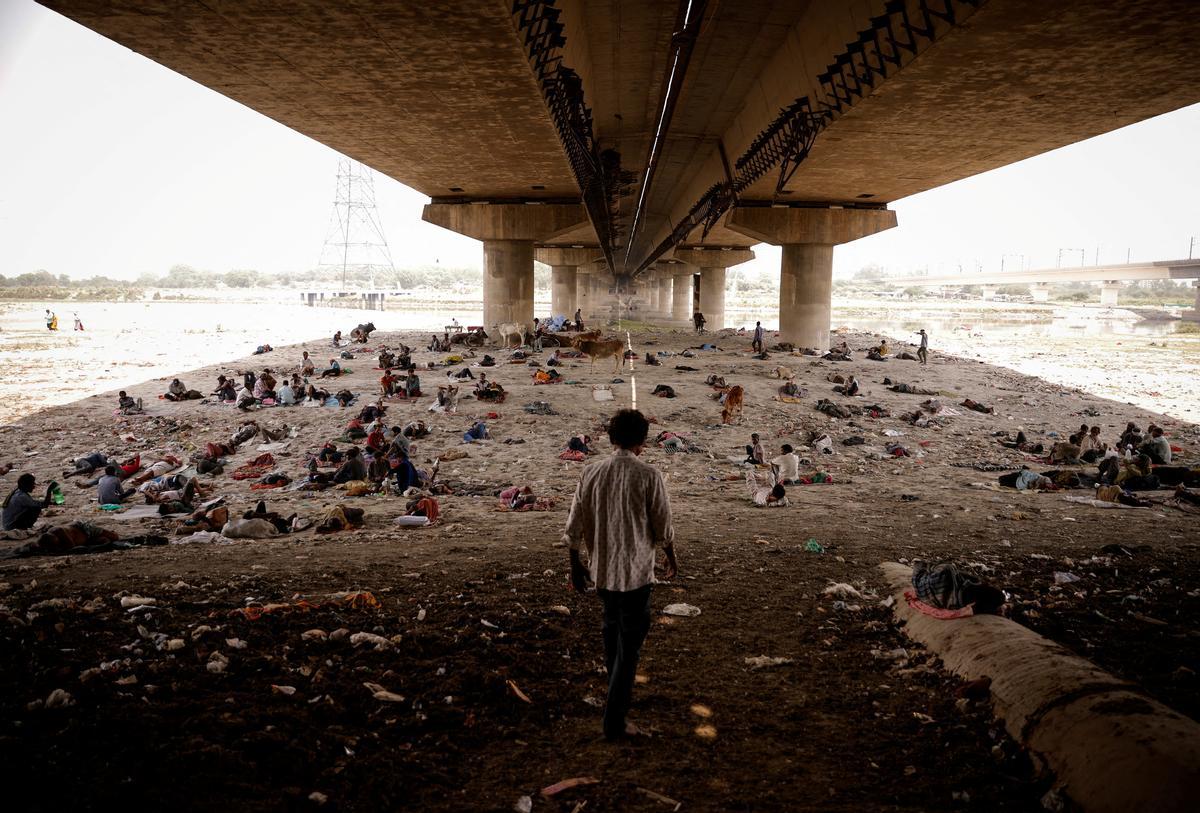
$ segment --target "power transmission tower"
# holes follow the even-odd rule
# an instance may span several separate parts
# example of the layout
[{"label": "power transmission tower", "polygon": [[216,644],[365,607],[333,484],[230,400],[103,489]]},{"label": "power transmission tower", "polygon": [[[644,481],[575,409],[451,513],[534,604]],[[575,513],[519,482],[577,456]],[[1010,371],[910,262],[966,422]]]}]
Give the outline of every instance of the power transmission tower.
[{"label": "power transmission tower", "polygon": [[354,272],[356,276],[366,275],[370,282],[370,287],[374,288],[376,273],[386,271],[391,279],[395,279],[395,271],[375,201],[373,175],[370,169],[349,158],[341,157],[338,163],[336,194],[332,212],[318,267],[340,268],[342,275],[342,290],[346,289],[348,272]]}]

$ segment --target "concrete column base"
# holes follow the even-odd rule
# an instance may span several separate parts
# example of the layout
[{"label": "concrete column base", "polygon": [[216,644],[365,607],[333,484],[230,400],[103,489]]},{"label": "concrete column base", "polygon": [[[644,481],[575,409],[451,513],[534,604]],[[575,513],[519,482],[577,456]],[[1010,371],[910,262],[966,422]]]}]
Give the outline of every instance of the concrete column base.
[{"label": "concrete column base", "polygon": [[823,352],[829,348],[831,311],[833,245],[824,244],[789,244],[782,247],[781,276],[779,302],[780,339],[801,348],[810,348]]},{"label": "concrete column base", "polygon": [[577,278],[577,268],[573,266],[565,266],[558,265],[552,266],[551,293],[552,298],[551,311],[552,316],[562,315],[569,319],[573,317],[576,308],[578,283]]},{"label": "concrete column base", "polygon": [[981,286],[981,299],[985,301],[989,301],[993,300],[998,290],[997,286],[986,286]]},{"label": "concrete column base", "polygon": [[1196,296],[1194,305],[1192,309],[1183,312],[1182,317],[1185,321],[1200,322],[1200,280],[1193,283],[1196,290]]},{"label": "concrete column base", "polygon": [[511,323],[531,325],[534,311],[533,259],[533,242],[529,240],[484,240],[483,283],[483,316],[485,328],[490,334],[499,324]]},{"label": "concrete column base", "polygon": [[671,321],[678,324],[691,324],[693,312],[693,294],[692,289],[693,273],[690,269],[687,273],[675,274],[672,279],[672,296]]},{"label": "concrete column base", "polygon": [[1050,293],[1050,289],[1047,285],[1036,285],[1031,286],[1031,293],[1034,302],[1043,303],[1048,302]]},{"label": "concrete column base", "polygon": [[1101,287],[1100,302],[1101,306],[1108,307],[1116,307],[1119,302],[1119,292],[1121,288],[1121,284],[1116,281],[1108,281],[1103,283]]},{"label": "concrete column base", "polygon": [[702,269],[700,277],[700,311],[705,317],[705,329],[711,331],[718,331],[724,327],[725,293],[727,269],[722,267],[707,267]]}]

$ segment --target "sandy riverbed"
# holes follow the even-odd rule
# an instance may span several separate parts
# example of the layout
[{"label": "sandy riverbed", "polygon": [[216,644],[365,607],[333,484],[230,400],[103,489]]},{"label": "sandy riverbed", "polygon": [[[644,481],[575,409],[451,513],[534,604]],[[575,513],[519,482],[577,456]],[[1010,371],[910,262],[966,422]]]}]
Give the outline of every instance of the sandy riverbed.
[{"label": "sandy riverbed", "polygon": [[[971,562],[1014,593],[1014,615],[1196,717],[1196,630],[1200,611],[1196,517],[1173,508],[1102,510],[1048,494],[993,490],[996,474],[971,465],[1020,466],[1025,456],[999,447],[992,433],[1021,427],[1034,438],[1097,422],[1108,439],[1128,420],[1163,423],[1189,463],[1200,453],[1196,426],[972,360],[935,354],[928,368],[906,361],[830,363],[780,353],[768,362],[749,359],[746,337],[708,337],[721,348],[636,369],[639,405],[661,428],[687,434],[706,452],[670,455],[651,447],[645,457],[666,474],[677,523],[682,575],[655,592],[654,607],[683,600],[703,609],[698,619],[659,618],[646,651],[636,713],[657,735],[650,748],[609,748],[596,741],[598,637],[595,603],[564,589],[565,553],[557,544],[580,465],[557,458],[570,435],[598,432],[604,416],[630,401],[630,373],[576,362],[561,369],[575,383],[533,387],[528,366],[504,364],[488,372],[510,392],[500,407],[464,399],[457,415],[430,414],[427,400],[388,403],[392,424],[423,417],[435,432],[416,446],[419,461],[465,451],[440,471],[461,493],[441,498],[445,524],[429,529],[397,530],[403,499],[255,491],[225,475],[206,483],[239,510],[263,495],[275,510],[312,517],[342,499],[368,512],[364,530],[324,538],[311,534],[229,545],[183,544],[69,558],[0,562],[4,610],[27,621],[5,627],[2,762],[40,789],[32,810],[65,802],[116,800],[119,786],[186,810],[237,798],[245,809],[290,809],[318,791],[348,809],[375,803],[430,809],[509,809],[519,797],[567,776],[596,775],[601,784],[565,794],[560,810],[589,799],[596,809],[661,809],[639,786],[685,801],[688,809],[940,809],[960,806],[962,792],[989,809],[1029,809],[1046,789],[980,710],[955,710],[952,683],[893,627],[879,600],[878,561],[919,556]],[[0,431],[0,458],[32,471],[44,482],[73,457],[97,448],[149,457],[226,438],[246,416],[225,405],[159,402],[166,379],[129,386],[149,404],[148,416],[116,418],[111,393],[39,411]],[[812,408],[818,398],[833,398],[830,372],[854,372],[865,386],[857,405],[881,404],[897,416],[926,398],[888,392],[883,376],[933,389],[951,406],[968,397],[995,407],[995,416],[961,409],[940,428],[918,429],[892,418],[830,419]],[[791,488],[792,507],[765,511],[748,502],[737,457],[752,431],[760,432],[770,453],[789,441],[834,483]],[[297,408],[256,411],[254,419],[299,430],[276,468],[298,476],[306,454],[337,435],[356,409]],[[384,605],[374,612],[331,608],[254,623],[228,613],[248,603],[283,602],[350,589],[371,589]],[[251,368],[293,369],[303,348],[327,359],[328,341],[313,341],[185,372],[183,381],[207,392],[218,373]],[[124,534],[167,531],[171,523],[103,515],[82,491],[67,487],[68,500],[49,520],[86,518]],[[705,376],[714,373],[746,388],[746,414],[737,426],[723,428]],[[556,501],[549,513],[500,513],[493,491],[523,483]],[[399,638],[381,652],[301,638],[311,628],[362,630]],[[637,351],[678,353],[696,340],[686,333],[647,330],[632,337]],[[839,609],[821,592],[830,580],[851,583],[868,594],[857,609]],[[807,393],[797,405],[776,400],[775,365],[789,366]],[[378,376],[370,355],[352,361],[342,385],[367,394]],[[133,618],[114,598],[128,591],[158,597],[162,610]],[[463,447],[459,438],[472,421],[495,409],[491,442]],[[809,431],[828,432],[836,453],[824,456],[803,448]],[[78,705],[52,711],[38,706],[56,687],[71,692]],[[761,654],[793,660],[777,669],[752,670],[744,660]],[[361,688],[367,680],[406,698],[382,704]],[[1126,559],[1101,552],[1112,543],[1152,545]],[[373,336],[370,346],[421,341],[419,334]],[[888,458],[884,443],[905,443],[914,457]],[[556,415],[528,415],[522,406],[545,400]],[[594,385],[611,385],[616,401],[594,402]],[[215,651],[230,664],[219,676],[205,668]],[[677,399],[649,397],[658,383],[672,385]],[[1054,572],[1074,571],[1082,580],[1063,589]],[[186,642],[178,652],[157,646],[159,636]],[[421,376],[427,391],[446,373],[441,368]],[[233,460],[235,466],[260,453],[249,443]],[[826,547],[825,555],[803,552],[809,537]],[[48,767],[84,764],[55,780]],[[851,347],[865,347],[874,337],[849,333]],[[83,680],[79,675],[103,662],[115,664]],[[1127,616],[1131,605],[1162,626]],[[421,363],[445,357],[420,351]]]}]

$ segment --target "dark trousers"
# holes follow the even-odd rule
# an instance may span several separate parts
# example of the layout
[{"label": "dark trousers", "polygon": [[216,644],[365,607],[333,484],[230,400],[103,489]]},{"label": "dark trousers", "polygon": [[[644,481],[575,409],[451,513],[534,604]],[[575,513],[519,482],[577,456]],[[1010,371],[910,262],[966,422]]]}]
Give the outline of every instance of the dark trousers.
[{"label": "dark trousers", "polygon": [[601,589],[597,591],[603,602],[603,635],[606,665],[609,676],[609,687],[603,722],[604,735],[611,738],[623,735],[625,731],[625,719],[631,703],[632,692],[641,648],[650,627],[651,615],[650,606],[651,584],[634,590],[622,592]]},{"label": "dark trousers", "polygon": [[922,347],[918,349],[918,354],[919,360],[921,364],[926,364],[928,354],[927,349]]}]

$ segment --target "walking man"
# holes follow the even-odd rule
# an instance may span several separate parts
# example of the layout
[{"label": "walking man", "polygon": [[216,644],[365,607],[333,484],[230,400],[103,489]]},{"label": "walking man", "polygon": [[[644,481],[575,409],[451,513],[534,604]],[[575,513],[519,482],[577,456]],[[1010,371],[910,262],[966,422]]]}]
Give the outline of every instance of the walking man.
[{"label": "walking man", "polygon": [[760,321],[756,321],[756,325],[753,333],[752,348],[756,353],[762,353],[764,348],[763,349],[764,331]]},{"label": "walking man", "polygon": [[921,337],[920,345],[918,349],[918,357],[921,364],[923,365],[927,364],[928,350],[928,337],[925,330],[921,328],[918,332]]},{"label": "walking man", "polygon": [[[637,410],[621,410],[611,419],[607,433],[615,450],[610,456],[589,465],[582,474],[573,499],[564,535],[570,549],[571,586],[581,593],[586,590],[589,574],[603,603],[602,633],[609,686],[602,727],[607,740],[646,733],[626,721],[641,648],[651,622],[650,598],[657,548],[661,547],[666,555],[665,579],[672,579],[677,572],[670,504],[663,477],[657,469],[638,459],[644,448],[650,424]],[[586,566],[579,552],[587,551]]]},{"label": "walking man", "polygon": [[695,328],[695,332],[698,334],[703,334],[706,320],[702,312],[696,311],[693,316],[693,320]]}]

